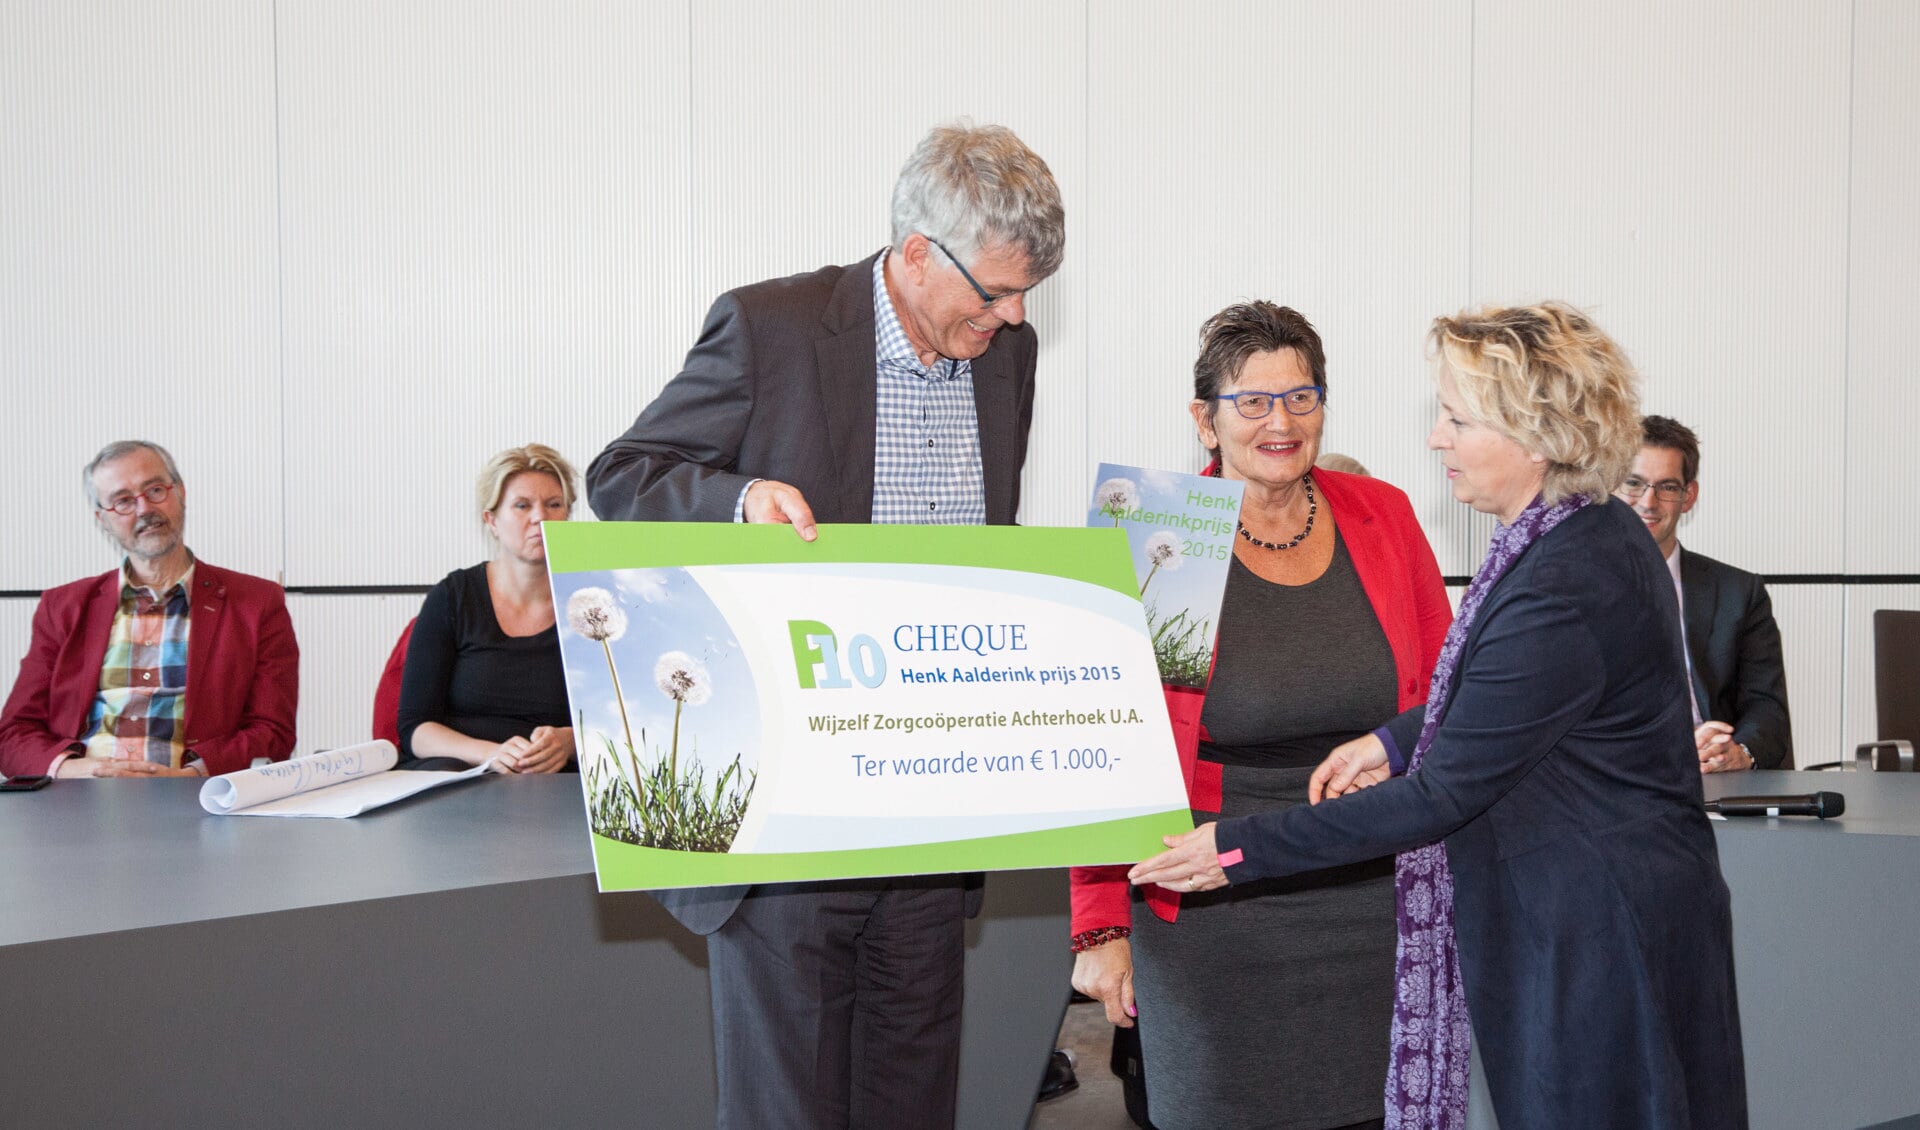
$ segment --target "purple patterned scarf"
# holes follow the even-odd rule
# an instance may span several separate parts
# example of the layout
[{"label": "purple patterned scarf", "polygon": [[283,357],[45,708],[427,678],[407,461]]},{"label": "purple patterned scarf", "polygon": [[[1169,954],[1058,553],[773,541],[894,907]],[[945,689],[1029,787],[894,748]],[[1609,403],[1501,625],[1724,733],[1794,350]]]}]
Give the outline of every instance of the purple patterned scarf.
[{"label": "purple patterned scarf", "polygon": [[[1443,841],[1398,855],[1396,862],[1397,927],[1396,990],[1385,1101],[1385,1124],[1388,1130],[1460,1130],[1464,1127],[1469,1085],[1470,1023],[1461,981],[1454,925],[1453,882]],[[1408,761],[1408,774],[1417,772],[1431,746],[1448,699],[1465,639],[1487,594],[1533,543],[1592,500],[1576,495],[1549,507],[1538,498],[1510,525],[1497,525],[1486,557],[1465,594],[1436,661],[1421,732]]]}]

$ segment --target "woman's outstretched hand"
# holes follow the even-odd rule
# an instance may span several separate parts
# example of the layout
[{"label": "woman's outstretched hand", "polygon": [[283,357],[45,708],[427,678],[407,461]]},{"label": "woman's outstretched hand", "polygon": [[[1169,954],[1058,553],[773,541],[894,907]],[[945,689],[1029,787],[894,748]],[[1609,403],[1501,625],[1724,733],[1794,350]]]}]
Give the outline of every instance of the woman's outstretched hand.
[{"label": "woman's outstretched hand", "polygon": [[1127,877],[1136,886],[1155,883],[1168,889],[1184,893],[1210,890],[1227,885],[1228,880],[1219,862],[1216,846],[1215,823],[1209,822],[1184,835],[1163,837],[1163,842],[1171,849],[1134,866]]}]

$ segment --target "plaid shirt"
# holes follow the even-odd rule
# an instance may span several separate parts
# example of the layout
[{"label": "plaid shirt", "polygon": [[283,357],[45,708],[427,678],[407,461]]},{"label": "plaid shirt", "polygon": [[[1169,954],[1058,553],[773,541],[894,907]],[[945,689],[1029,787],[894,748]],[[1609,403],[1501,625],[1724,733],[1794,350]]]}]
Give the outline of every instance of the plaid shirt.
[{"label": "plaid shirt", "polygon": [[872,523],[925,524],[985,524],[984,484],[970,361],[937,358],[933,369],[921,364],[900,323],[886,287],[884,270],[889,255],[883,253],[873,265],[876,371],[876,423]]},{"label": "plaid shirt", "polygon": [[99,689],[83,739],[87,758],[147,760],[180,769],[185,748],[184,721],[193,565],[163,594],[135,585],[124,566],[120,605],[112,624],[101,672]]}]

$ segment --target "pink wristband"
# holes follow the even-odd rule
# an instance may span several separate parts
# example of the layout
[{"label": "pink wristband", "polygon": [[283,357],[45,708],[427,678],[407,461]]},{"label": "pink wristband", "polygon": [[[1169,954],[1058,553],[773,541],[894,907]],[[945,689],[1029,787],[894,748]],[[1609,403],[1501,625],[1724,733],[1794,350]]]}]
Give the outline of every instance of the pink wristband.
[{"label": "pink wristband", "polygon": [[1217,858],[1218,865],[1223,869],[1241,863],[1244,857],[1242,849],[1233,849],[1226,852],[1220,853]]}]

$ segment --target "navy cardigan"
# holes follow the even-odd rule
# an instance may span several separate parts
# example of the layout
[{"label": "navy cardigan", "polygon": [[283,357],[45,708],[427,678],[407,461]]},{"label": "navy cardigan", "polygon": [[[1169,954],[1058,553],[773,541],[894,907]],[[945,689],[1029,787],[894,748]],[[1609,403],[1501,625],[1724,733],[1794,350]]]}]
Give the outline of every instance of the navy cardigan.
[{"label": "navy cardigan", "polygon": [[[1468,633],[1436,738],[1417,771],[1321,804],[1220,822],[1218,850],[1244,854],[1226,873],[1233,882],[1349,863],[1445,839],[1455,886],[1456,926],[1464,986],[1496,1113],[1503,1125],[1571,1127],[1745,1127],[1744,1071],[1732,966],[1730,902],[1704,810],[1688,700],[1677,605],[1666,564],[1627,505],[1611,500],[1577,512],[1527,550],[1488,595]],[[1401,748],[1411,753],[1425,714],[1419,706],[1388,724]]]}]

